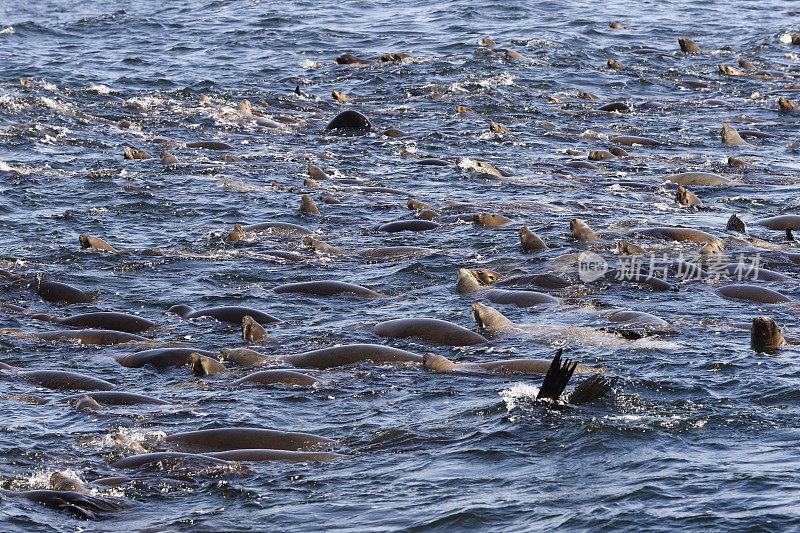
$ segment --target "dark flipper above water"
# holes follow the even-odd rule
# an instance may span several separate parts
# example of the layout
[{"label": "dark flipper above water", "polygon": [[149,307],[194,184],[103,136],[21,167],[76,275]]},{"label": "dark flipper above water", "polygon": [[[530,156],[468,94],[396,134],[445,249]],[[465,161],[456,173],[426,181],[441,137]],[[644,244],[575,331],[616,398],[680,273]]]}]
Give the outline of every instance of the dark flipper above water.
[{"label": "dark flipper above water", "polygon": [[561,355],[563,349],[559,349],[553,359],[537,396],[538,401],[545,399],[553,401],[557,401],[563,392],[577,367],[577,363],[566,360],[562,363]]},{"label": "dark flipper above water", "polygon": [[594,374],[585,380],[575,388],[569,397],[568,402],[575,405],[586,403],[603,397],[617,381],[616,377],[607,378],[599,374]]}]

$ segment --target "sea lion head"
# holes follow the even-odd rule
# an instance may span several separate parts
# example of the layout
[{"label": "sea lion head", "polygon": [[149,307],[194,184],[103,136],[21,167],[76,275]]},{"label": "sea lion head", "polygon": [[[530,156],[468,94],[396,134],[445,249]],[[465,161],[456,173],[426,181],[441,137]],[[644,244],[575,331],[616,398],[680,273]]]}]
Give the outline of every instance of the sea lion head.
[{"label": "sea lion head", "polygon": [[775,321],[767,317],[759,317],[754,319],[751,331],[751,344],[754,350],[760,351],[773,350],[779,346],[783,346],[788,344],[783,337]]},{"label": "sea lion head", "polygon": [[481,287],[479,282],[469,269],[462,268],[458,270],[457,291],[460,293],[469,293],[478,291]]},{"label": "sea lion head", "polygon": [[198,376],[204,376],[227,372],[226,367],[216,360],[209,357],[203,356],[195,352],[190,354],[190,362],[189,362],[193,375]]},{"label": "sea lion head", "polygon": [[182,317],[184,317],[193,311],[193,308],[185,304],[178,304],[169,308],[168,313],[176,314]]},{"label": "sea lion head", "polygon": [[266,332],[262,326],[249,315],[245,315],[242,319],[242,329],[243,339],[246,341],[259,341],[265,339],[267,336]]},{"label": "sea lion head", "polygon": [[492,270],[486,269],[470,269],[469,271],[476,280],[482,285],[490,285],[495,283],[501,279],[500,275]]},{"label": "sea lion head", "polygon": [[431,353],[426,353],[423,357],[423,365],[428,369],[439,372],[445,372],[454,368],[455,364],[444,356],[438,355]]},{"label": "sea lion head", "polygon": [[498,311],[479,302],[475,302],[472,306],[473,316],[479,328],[497,332],[507,330],[515,327],[515,325]]}]

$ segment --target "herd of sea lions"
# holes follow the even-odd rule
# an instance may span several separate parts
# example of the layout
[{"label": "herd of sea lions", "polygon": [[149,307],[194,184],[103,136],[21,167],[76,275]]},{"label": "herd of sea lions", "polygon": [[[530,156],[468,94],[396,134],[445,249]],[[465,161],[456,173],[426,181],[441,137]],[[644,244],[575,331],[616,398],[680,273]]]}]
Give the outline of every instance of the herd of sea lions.
[{"label": "herd of sea lions", "polygon": [[[151,367],[161,372],[182,371],[197,377],[234,373],[237,367],[267,367],[230,380],[226,387],[317,386],[325,380],[325,370],[364,363],[413,366],[439,373],[544,375],[538,398],[553,404],[582,404],[604,397],[618,381],[602,368],[562,359],[561,348],[552,359],[519,358],[484,361],[455,361],[437,353],[418,353],[378,343],[386,339],[412,339],[434,346],[470,346],[491,343],[496,336],[518,336],[533,343],[672,349],[678,345],[662,339],[676,334],[669,320],[648,312],[620,307],[600,315],[607,327],[517,324],[486,303],[537,310],[541,315],[564,305],[565,295],[577,287],[591,291],[592,283],[624,283],[645,291],[679,291],[687,283],[736,279],[737,283],[722,283],[715,289],[721,297],[761,304],[792,305],[792,298],[762,284],[793,283],[794,277],[779,270],[800,264],[800,254],[787,251],[800,227],[800,215],[783,214],[750,222],[751,226],[781,232],[777,238],[751,236],[744,220],[735,214],[714,228],[654,227],[592,229],[583,219],[573,218],[562,230],[573,240],[567,252],[538,264],[540,270],[508,276],[479,265],[466,265],[453,273],[452,293],[470,299],[476,330],[435,317],[392,317],[364,329],[365,343],[340,345],[281,355],[240,347],[214,351],[157,339],[165,330],[158,320],[112,310],[60,315],[10,303],[2,304],[3,313],[52,325],[52,330],[5,328],[1,333],[27,341],[65,342],[112,347],[109,356],[126,369]],[[430,206],[410,192],[344,178],[308,162],[297,209],[311,216],[322,216],[327,206],[341,203],[342,190],[354,195],[383,194],[399,198],[414,216],[380,223],[371,231],[409,234],[405,245],[348,250],[324,242],[309,228],[283,221],[236,223],[222,231],[225,246],[246,245],[267,236],[281,235],[292,245],[258,252],[282,260],[289,266],[320,256],[332,262],[349,256],[374,262],[437,254],[437,250],[415,245],[415,232],[444,232],[457,225],[474,224],[476,228],[514,227],[519,236],[519,252],[533,257],[553,249],[540,234],[511,216],[457,203]],[[336,441],[319,435],[263,428],[228,427],[169,434],[157,447],[114,461],[110,466],[121,471],[188,464],[235,469],[238,462],[340,460],[347,455],[335,452]],[[162,405],[166,401],[120,388],[105,379],[58,369],[36,371],[0,362],[1,377],[69,394],[63,398],[80,411],[99,412],[120,405]],[[0,489],[0,496],[24,498],[86,518],[127,507],[124,500],[93,495],[80,480],[55,472],[49,490],[15,491]],[[191,301],[170,306],[165,312],[187,320],[207,318],[241,327],[241,340],[250,346],[270,342],[270,328],[280,328],[281,318],[258,309],[238,305],[196,308]],[[98,294],[74,286],[68,281],[20,270],[0,270],[0,277],[8,293],[67,306],[98,302]],[[336,278],[273,285],[273,293],[287,299],[309,296],[316,298],[380,299],[390,295]],[[667,242],[682,253],[663,264],[663,275],[618,267],[606,269],[590,282],[575,277],[590,252],[604,261],[618,256],[632,264],[647,256],[652,242]],[[563,168],[578,171],[591,170],[604,161],[627,157],[638,148],[663,145],[663,140],[619,134],[589,153],[568,149],[566,154],[585,158],[566,163]],[[675,202],[687,209],[706,210],[702,192],[737,183],[715,173],[687,171],[664,176],[663,182],[676,187]],[[234,109],[218,110],[233,120],[250,121],[263,128],[278,129],[295,120],[243,99]],[[758,317],[750,325],[752,349],[767,352],[790,344],[770,317]],[[505,167],[463,156],[457,160],[417,158],[418,165],[453,166],[499,181],[509,177]],[[177,148],[232,152],[235,147],[220,141],[154,142],[162,165],[182,164]],[[326,131],[355,136],[374,130],[371,120],[359,111],[348,109],[327,120]],[[89,252],[122,256],[142,250],[124,250],[98,236],[80,234],[75,245]],[[776,73],[760,71],[744,58],[736,68],[720,64],[720,73],[731,76],[758,76],[774,79]],[[720,143],[733,147],[749,146],[742,136],[754,137],[724,122],[719,131]],[[527,60],[519,51],[497,49],[490,39],[482,39],[483,52],[513,61]],[[135,161],[154,159],[144,148],[120,147],[120,156]],[[759,254],[760,265],[743,269],[730,253]],[[594,110],[601,113],[625,113],[631,110],[624,102],[609,102]],[[356,68],[372,62],[346,53],[334,62]],[[408,54],[392,53],[377,57],[376,63],[415,61]],[[778,98],[775,113],[794,114],[798,108],[790,99]],[[686,37],[677,40],[684,54],[701,54],[703,49]],[[95,487],[126,483],[132,478],[123,474],[94,482]],[[573,373],[590,375],[567,396],[563,394]],[[511,135],[508,128],[492,121],[488,130],[497,135]],[[358,99],[333,90],[335,101],[357,103]],[[391,127],[381,134],[394,140],[407,134]],[[199,109],[216,106],[208,97],[200,97]],[[228,152],[221,159],[232,164],[242,160]],[[625,69],[619,61],[608,59],[608,69]],[[119,121],[120,129],[133,128],[132,120]],[[593,94],[579,92],[579,99],[598,100]],[[748,165],[731,156],[730,167]],[[457,105],[457,113],[470,114],[473,110]],[[35,83],[26,79],[21,85],[33,91]],[[682,251],[695,252],[696,258],[688,261]],[[148,254],[169,254],[168,250],[151,249]],[[294,94],[306,97],[298,84]],[[610,23],[611,29],[625,29],[617,23]],[[108,297],[100,305],[113,306]]]}]

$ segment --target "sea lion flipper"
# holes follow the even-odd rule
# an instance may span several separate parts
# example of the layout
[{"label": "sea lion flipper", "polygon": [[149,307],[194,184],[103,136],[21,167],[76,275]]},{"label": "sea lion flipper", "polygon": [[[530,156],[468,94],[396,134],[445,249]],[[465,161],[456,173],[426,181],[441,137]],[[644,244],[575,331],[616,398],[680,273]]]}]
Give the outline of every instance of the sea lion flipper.
[{"label": "sea lion flipper", "polygon": [[568,403],[577,405],[598,399],[605,395],[617,381],[617,377],[606,378],[599,374],[594,374],[578,385],[570,395]]},{"label": "sea lion flipper", "polygon": [[571,377],[578,363],[576,363],[566,360],[563,365],[561,360],[562,350],[560,347],[553,359],[537,396],[537,400],[546,399],[546,400],[557,401],[563,392]]}]

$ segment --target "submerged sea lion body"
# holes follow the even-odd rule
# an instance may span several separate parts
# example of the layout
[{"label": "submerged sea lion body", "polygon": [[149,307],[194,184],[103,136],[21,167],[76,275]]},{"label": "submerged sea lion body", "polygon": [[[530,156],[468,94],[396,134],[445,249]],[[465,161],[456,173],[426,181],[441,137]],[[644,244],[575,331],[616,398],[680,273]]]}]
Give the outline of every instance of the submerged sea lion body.
[{"label": "submerged sea lion body", "polygon": [[373,298],[380,298],[385,296],[368,288],[353,284],[336,281],[310,281],[308,282],[303,282],[280,285],[273,289],[276,294],[289,293],[304,293],[319,296],[332,296],[344,294],[352,294],[360,297]]},{"label": "submerged sea lion body", "polygon": [[[135,342],[152,343],[152,340],[138,335],[119,331],[96,329],[85,329],[83,330],[72,330],[41,332],[18,332],[21,336],[34,338],[47,341],[77,341],[83,344],[108,345],[131,342]],[[11,332],[13,330],[3,330]]]},{"label": "submerged sea lion body", "polygon": [[739,300],[744,300],[752,302],[773,304],[789,302],[791,299],[784,295],[776,291],[755,285],[743,284],[732,284],[718,288],[717,292],[721,295],[727,298]]},{"label": "submerged sea lion body", "polygon": [[376,364],[393,363],[422,363],[422,356],[403,350],[381,345],[371,344],[353,344],[347,345],[330,347],[298,354],[286,356],[283,360],[297,368],[309,368],[324,369],[354,364],[369,360]]},{"label": "submerged sea lion body", "polygon": [[53,302],[76,303],[90,303],[96,299],[94,296],[72,286],[67,284],[45,280],[35,279],[29,283],[28,287],[35,291],[43,300]]},{"label": "submerged sea lion body", "polygon": [[[428,353],[424,357],[424,367],[439,372],[497,373],[542,374],[547,373],[551,365],[551,361],[544,359],[516,359],[474,363],[455,363],[443,356]],[[575,370],[580,373],[593,373],[603,371],[600,369],[582,365],[578,365]]]},{"label": "submerged sea lion body", "polygon": [[67,371],[44,370],[30,371],[12,371],[6,370],[1,373],[50,389],[61,390],[107,391],[116,388],[115,385],[107,381],[97,378]]},{"label": "submerged sea lion body", "polygon": [[671,227],[657,227],[653,228],[642,228],[631,230],[630,234],[641,234],[668,240],[679,241],[689,241],[701,243],[722,244],[719,239],[705,232],[689,228]]},{"label": "submerged sea lion body", "polygon": [[796,231],[800,230],[800,215],[780,215],[763,219],[757,220],[755,224],[774,230],[786,231],[784,230]]},{"label": "submerged sea lion body", "polygon": [[218,428],[171,434],[164,438],[165,442],[179,446],[183,449],[193,451],[211,452],[231,450],[250,449],[297,450],[305,448],[320,446],[328,446],[334,444],[333,440],[323,437],[307,433],[288,432],[256,428]]},{"label": "submerged sea lion body", "polygon": [[79,241],[82,247],[82,248],[86,249],[90,248],[114,253],[118,251],[118,250],[106,242],[101,239],[81,234],[79,237]]},{"label": "submerged sea lion body", "polygon": [[144,318],[138,316],[115,312],[93,312],[62,318],[51,319],[51,321],[65,326],[112,330],[130,333],[138,333],[157,326],[156,323]]},{"label": "submerged sea lion body", "polygon": [[669,181],[678,185],[687,186],[710,186],[727,185],[731,184],[731,181],[721,176],[712,173],[696,172],[688,172],[679,174],[669,175],[663,178],[664,182]]},{"label": "submerged sea lion body", "polygon": [[[81,394],[80,396],[88,396],[100,404],[111,405],[136,405],[141,404],[164,405],[168,405],[169,402],[152,397],[123,391],[92,391]],[[77,399],[76,395],[67,399]]]},{"label": "submerged sea lion body", "polygon": [[173,367],[186,366],[192,364],[193,360],[192,354],[203,355],[209,357],[214,357],[215,353],[207,351],[191,348],[160,348],[115,356],[116,361],[123,366],[130,368],[139,368],[147,365],[151,365],[161,372]]},{"label": "submerged sea lion body", "polygon": [[413,337],[437,344],[452,346],[466,346],[489,342],[486,338],[456,324],[441,320],[426,318],[407,318],[391,320],[377,324],[374,329],[375,333],[383,337],[398,338]]},{"label": "submerged sea lion body", "polygon": [[308,452],[292,450],[252,449],[237,449],[218,452],[212,452],[204,454],[208,456],[228,461],[250,462],[273,461],[305,462],[314,461],[328,461],[342,457],[345,455],[329,452]]},{"label": "submerged sea lion body", "polygon": [[240,325],[245,316],[249,316],[260,324],[264,324],[278,322],[278,319],[266,313],[250,308],[235,306],[228,306],[208,308],[196,310],[185,304],[179,304],[170,308],[168,312],[178,315],[185,319],[189,319],[201,317],[210,317],[220,321]]}]

